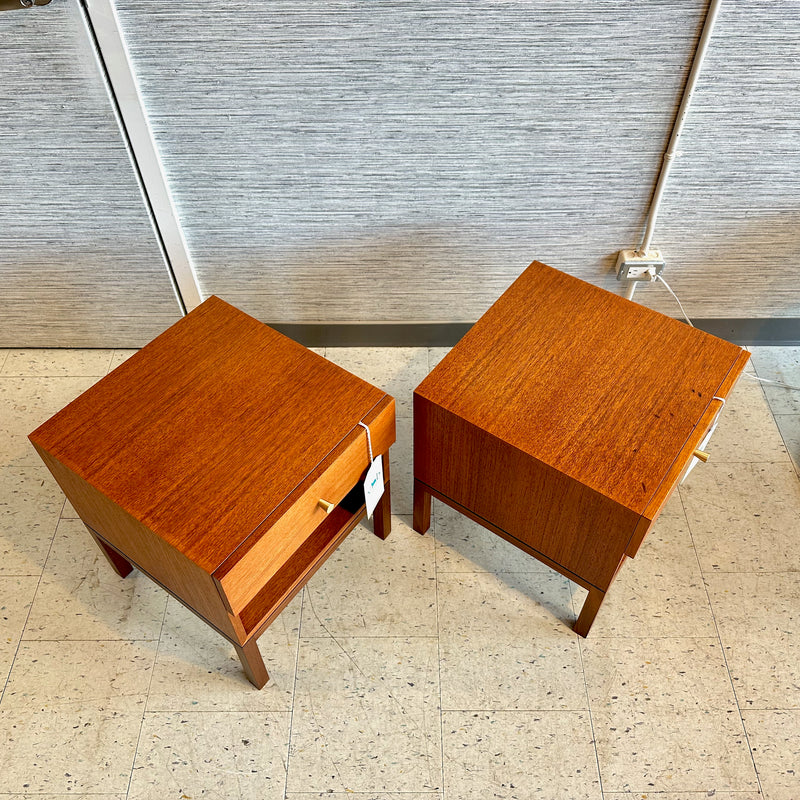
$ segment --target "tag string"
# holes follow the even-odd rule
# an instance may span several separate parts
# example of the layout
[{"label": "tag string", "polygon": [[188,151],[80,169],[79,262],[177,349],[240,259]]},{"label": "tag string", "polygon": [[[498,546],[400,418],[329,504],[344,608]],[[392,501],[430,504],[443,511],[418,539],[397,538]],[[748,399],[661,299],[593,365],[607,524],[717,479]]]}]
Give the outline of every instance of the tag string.
[{"label": "tag string", "polygon": [[370,463],[374,462],[373,455],[371,440],[371,436],[369,427],[363,422],[359,421],[358,424],[366,430],[367,438],[368,451]]}]

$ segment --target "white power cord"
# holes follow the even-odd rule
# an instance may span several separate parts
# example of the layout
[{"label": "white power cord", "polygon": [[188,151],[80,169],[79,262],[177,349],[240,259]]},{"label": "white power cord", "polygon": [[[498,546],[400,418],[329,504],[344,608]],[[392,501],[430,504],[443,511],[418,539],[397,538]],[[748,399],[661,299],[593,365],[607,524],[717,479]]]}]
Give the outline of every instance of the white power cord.
[{"label": "white power cord", "polygon": [[684,317],[687,323],[690,327],[694,327],[693,324],[686,313],[683,307],[681,302],[675,293],[661,275],[655,273],[654,278],[655,281],[659,281],[664,284],[664,285],[677,302]]},{"label": "white power cord", "polygon": [[784,383],[784,382],[767,379],[745,372],[741,373],[747,377],[758,382],[765,383],[792,390],[800,391],[800,386],[796,386]]},{"label": "white power cord", "polygon": [[[661,275],[656,273],[654,268],[648,271],[651,281],[656,282],[661,281],[679,305],[681,311],[688,325],[694,327],[685,310],[680,300],[675,293]],[[784,382],[759,377],[750,373],[742,372],[744,376],[756,381],[792,390],[800,391],[800,386],[791,385]],[[632,298],[633,292],[629,291],[628,299]],[[635,282],[631,282],[631,287],[635,287]]]},{"label": "white power cord", "polygon": [[[784,382],[770,379],[762,378],[751,373],[743,372],[743,375],[751,379],[761,383],[765,383],[792,390],[800,391],[800,386],[791,385]],[[745,349],[752,355],[752,351]]]},{"label": "white power cord", "polygon": [[[694,326],[683,308],[683,304],[667,282],[653,270],[650,274],[650,279],[654,281],[660,281],[667,287],[667,291],[673,296],[680,307],[684,318],[689,325],[694,328]],[[800,386],[793,386],[789,383],[785,383],[782,381],[774,381],[767,378],[761,378],[748,372],[743,372],[742,375],[746,375],[749,378],[760,383],[768,383],[773,386],[779,386],[783,389],[791,389],[800,393]]]}]

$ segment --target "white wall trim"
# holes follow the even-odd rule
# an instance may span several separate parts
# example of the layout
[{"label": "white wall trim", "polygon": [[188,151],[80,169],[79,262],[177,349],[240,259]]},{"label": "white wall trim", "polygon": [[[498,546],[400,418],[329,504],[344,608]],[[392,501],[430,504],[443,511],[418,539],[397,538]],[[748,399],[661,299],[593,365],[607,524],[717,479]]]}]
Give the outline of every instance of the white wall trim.
[{"label": "white wall trim", "polygon": [[84,7],[103,62],[116,103],[146,195],[174,278],[179,300],[188,312],[201,303],[203,297],[176,209],[172,200],[167,179],[147,117],[138,83],[133,72],[129,54],[112,0],[84,0]]}]

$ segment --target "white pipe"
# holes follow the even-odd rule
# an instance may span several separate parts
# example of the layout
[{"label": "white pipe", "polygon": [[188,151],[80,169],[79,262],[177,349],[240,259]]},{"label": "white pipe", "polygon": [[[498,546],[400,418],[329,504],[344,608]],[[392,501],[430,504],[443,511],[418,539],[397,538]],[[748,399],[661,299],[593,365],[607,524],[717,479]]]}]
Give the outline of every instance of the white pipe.
[{"label": "white pipe", "polygon": [[636,254],[643,255],[649,251],[664,191],[687,113],[702,69],[722,0],[711,0],[702,31],[667,148],[663,158],[661,169],[648,213],[646,230]]},{"label": "white pipe", "polygon": [[632,301],[637,285],[637,281],[632,280],[628,282],[628,286],[625,294],[625,298]]}]

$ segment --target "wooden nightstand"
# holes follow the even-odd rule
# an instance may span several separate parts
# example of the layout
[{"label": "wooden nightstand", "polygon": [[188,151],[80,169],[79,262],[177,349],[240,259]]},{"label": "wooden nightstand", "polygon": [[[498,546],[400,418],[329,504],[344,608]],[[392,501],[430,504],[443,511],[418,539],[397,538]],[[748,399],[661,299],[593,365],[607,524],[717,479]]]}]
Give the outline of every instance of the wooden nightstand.
[{"label": "wooden nightstand", "polygon": [[390,396],[213,296],[33,432],[30,439],[115,570],[124,578],[135,565],[233,643],[250,680],[259,688],[269,679],[255,641],[365,514],[362,482],[369,463],[366,426],[370,429],[374,454],[383,456],[385,492],[374,514],[374,532],[383,539],[390,531],[388,451],[395,438],[394,400]]},{"label": "wooden nightstand", "polygon": [[422,534],[429,528],[431,494],[537,558],[590,591],[574,630],[586,636],[606,593],[625,559],[634,555],[716,419],[750,354],[741,348],[534,261],[420,385],[414,393],[414,528]]}]

